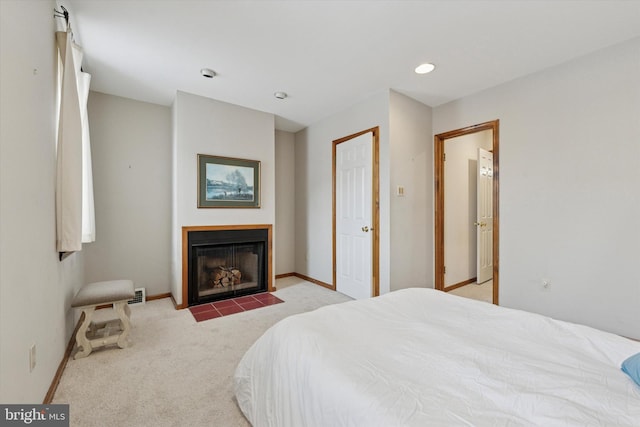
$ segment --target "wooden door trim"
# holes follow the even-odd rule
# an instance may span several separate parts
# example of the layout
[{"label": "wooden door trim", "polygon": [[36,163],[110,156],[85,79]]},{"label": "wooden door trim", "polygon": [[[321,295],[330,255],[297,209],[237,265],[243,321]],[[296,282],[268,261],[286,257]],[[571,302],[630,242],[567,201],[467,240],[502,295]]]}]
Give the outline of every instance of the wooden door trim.
[{"label": "wooden door trim", "polygon": [[492,145],[494,174],[493,181],[493,303],[499,305],[499,120],[494,120],[442,133],[434,136],[434,216],[435,228],[434,232],[435,246],[435,261],[434,269],[435,289],[445,290],[444,281],[444,220],[445,216],[444,207],[444,143],[448,139],[492,129]]},{"label": "wooden door trim", "polygon": [[372,133],[372,225],[372,288],[373,296],[378,296],[380,292],[379,285],[379,253],[380,229],[379,208],[380,204],[379,193],[379,127],[374,127],[347,136],[333,141],[332,146],[332,264],[333,275],[332,282],[332,289],[336,290],[337,279],[336,258],[337,260],[336,239],[336,159],[337,146],[342,143],[368,133]]}]

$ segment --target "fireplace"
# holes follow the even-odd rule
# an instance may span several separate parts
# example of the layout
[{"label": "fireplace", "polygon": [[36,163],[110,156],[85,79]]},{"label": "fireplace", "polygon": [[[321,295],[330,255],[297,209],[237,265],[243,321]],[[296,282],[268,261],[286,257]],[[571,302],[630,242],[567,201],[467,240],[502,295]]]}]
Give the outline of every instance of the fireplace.
[{"label": "fireplace", "polygon": [[271,251],[271,225],[265,226],[235,226],[183,227],[183,307],[262,292],[271,291],[270,269]]}]

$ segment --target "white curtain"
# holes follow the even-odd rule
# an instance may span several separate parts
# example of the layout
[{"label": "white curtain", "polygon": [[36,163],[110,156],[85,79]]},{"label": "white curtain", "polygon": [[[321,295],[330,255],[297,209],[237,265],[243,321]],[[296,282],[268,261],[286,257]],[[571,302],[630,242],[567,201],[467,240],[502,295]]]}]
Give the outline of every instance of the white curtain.
[{"label": "white curtain", "polygon": [[81,68],[83,53],[81,48],[73,43],[74,63],[76,70],[82,128],[82,152],[83,156],[82,161],[82,243],[87,243],[95,241],[95,221],[94,202],[93,185],[89,125],[87,111],[87,106],[91,77],[89,73],[83,72]]},{"label": "white curtain", "polygon": [[56,206],[57,242],[57,252],[70,252],[82,250],[82,242],[95,241],[95,225],[93,199],[93,187],[91,173],[91,155],[89,143],[89,132],[86,107],[89,89],[90,75],[81,71],[82,49],[73,43],[71,30],[55,32],[60,58],[60,80],[57,155]]}]

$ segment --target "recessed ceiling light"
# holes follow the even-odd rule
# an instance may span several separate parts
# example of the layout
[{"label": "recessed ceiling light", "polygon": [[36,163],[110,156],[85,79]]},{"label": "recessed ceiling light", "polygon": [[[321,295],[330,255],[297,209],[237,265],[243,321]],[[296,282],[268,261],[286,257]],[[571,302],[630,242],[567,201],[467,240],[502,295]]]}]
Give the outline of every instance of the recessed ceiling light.
[{"label": "recessed ceiling light", "polygon": [[431,72],[435,69],[435,65],[430,63],[424,63],[415,68],[415,72],[418,74],[426,74]]},{"label": "recessed ceiling light", "polygon": [[212,78],[217,75],[215,71],[208,68],[204,68],[200,70],[202,76],[206,77],[207,78]]}]

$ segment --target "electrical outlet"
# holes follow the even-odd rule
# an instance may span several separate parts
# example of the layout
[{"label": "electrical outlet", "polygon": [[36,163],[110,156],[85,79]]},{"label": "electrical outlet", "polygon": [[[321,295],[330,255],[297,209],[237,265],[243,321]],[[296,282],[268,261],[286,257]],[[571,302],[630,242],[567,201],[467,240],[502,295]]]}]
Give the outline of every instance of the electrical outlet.
[{"label": "electrical outlet", "polygon": [[31,372],[35,369],[36,365],[36,346],[34,343],[29,349],[29,358],[30,372]]},{"label": "electrical outlet", "polygon": [[400,197],[404,197],[405,193],[405,189],[404,186],[397,186],[396,193],[397,196]]}]

